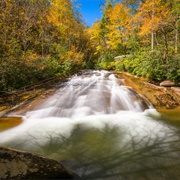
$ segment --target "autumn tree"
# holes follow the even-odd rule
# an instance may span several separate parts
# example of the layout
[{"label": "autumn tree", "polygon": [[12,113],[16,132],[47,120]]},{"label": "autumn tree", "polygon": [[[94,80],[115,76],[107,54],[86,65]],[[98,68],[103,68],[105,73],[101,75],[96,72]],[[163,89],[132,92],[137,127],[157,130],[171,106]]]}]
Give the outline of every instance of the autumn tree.
[{"label": "autumn tree", "polygon": [[85,57],[88,60],[87,56],[91,55],[91,49],[88,45],[88,38],[85,27],[81,22],[80,15],[73,6],[73,1],[67,0],[28,0],[30,1],[22,0],[2,0],[0,6],[0,50],[0,90],[8,91],[25,85],[37,82],[46,78],[61,75],[65,75],[70,72],[81,67],[86,65]]},{"label": "autumn tree", "polygon": [[[165,54],[166,59],[168,56],[169,48],[169,44],[168,33],[170,30],[170,22],[171,24],[173,18],[171,14],[169,13],[170,11],[170,7],[169,9],[168,3],[163,3],[163,1],[161,0],[154,1],[148,0],[144,3],[142,3],[138,9],[137,17],[137,21],[138,21],[140,26],[139,27],[140,30],[138,35],[145,38],[148,34],[149,35],[153,36],[156,35],[156,37],[161,36],[162,38],[156,38],[156,45],[160,50],[160,43],[164,45],[164,49],[162,50],[166,53]],[[151,41],[152,45],[152,49],[154,49],[154,38],[152,38]],[[164,41],[159,41],[159,40],[163,38],[163,40]]]},{"label": "autumn tree", "polygon": [[179,50],[178,46],[179,46],[180,26],[180,1],[178,0],[173,0],[169,2],[168,5],[169,6],[171,7],[170,15],[173,17],[172,20],[173,18],[172,22],[172,26],[174,30],[175,34],[174,32],[175,35],[174,37],[176,38],[174,38],[175,44],[175,54],[177,55]]},{"label": "autumn tree", "polygon": [[127,50],[127,45],[130,34],[130,28],[129,24],[130,20],[129,8],[125,7],[124,5],[120,3],[116,3],[114,7],[112,9],[108,14],[109,20],[110,23],[105,27],[107,27],[109,32],[106,36],[108,38],[108,42],[107,43],[111,48],[116,50],[120,52],[118,53],[125,54],[126,54]]},{"label": "autumn tree", "polygon": [[[110,52],[112,57],[119,55],[126,54],[131,55],[114,63],[115,68],[128,71],[134,74],[145,76],[153,80],[158,81],[165,79],[170,79],[177,82],[180,81],[180,70],[179,51],[179,21],[179,8],[179,0],[122,0],[121,3],[116,1],[106,1],[106,6],[108,3],[112,7],[104,9],[104,13],[101,20],[95,22],[91,30],[91,41],[96,48],[96,52],[99,56],[100,61],[98,63],[102,64],[102,58],[104,54]],[[112,61],[105,61],[107,62],[105,66],[98,66],[102,68],[107,68]]]}]

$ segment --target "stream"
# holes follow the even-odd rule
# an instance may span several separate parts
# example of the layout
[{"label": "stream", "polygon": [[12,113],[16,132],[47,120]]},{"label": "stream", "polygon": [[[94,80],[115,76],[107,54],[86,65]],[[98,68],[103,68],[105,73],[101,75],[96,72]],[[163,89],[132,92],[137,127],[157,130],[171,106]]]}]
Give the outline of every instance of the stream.
[{"label": "stream", "polygon": [[0,131],[0,146],[4,146],[27,151],[44,155],[57,160],[65,166],[80,175],[82,179],[123,180],[171,180],[178,180],[180,176],[180,128],[177,126],[173,126],[163,121],[163,117],[143,96],[139,94],[132,88],[124,86],[124,79],[117,79],[114,74],[104,71],[88,71],[78,75],[73,76],[68,82],[59,85],[59,89],[54,94],[48,98],[40,105],[23,115],[23,121],[20,125],[4,131]]}]

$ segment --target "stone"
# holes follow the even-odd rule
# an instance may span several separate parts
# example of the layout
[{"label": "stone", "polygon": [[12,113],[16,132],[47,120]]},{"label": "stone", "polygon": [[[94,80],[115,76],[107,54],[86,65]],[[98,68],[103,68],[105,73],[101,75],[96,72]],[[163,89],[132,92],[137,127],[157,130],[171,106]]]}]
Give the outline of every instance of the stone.
[{"label": "stone", "polygon": [[172,93],[172,95],[174,98],[179,104],[180,106],[180,87],[171,87]]},{"label": "stone", "polygon": [[0,147],[0,179],[3,180],[9,180],[14,179],[12,180],[27,179],[79,179],[78,175],[68,170],[61,164],[59,162],[49,158],[38,155],[36,155],[26,152],[16,150],[8,148]]},{"label": "stone", "polygon": [[175,83],[169,80],[164,80],[166,81],[162,81],[160,84],[160,86],[168,87],[175,86]]},{"label": "stone", "polygon": [[173,81],[172,83],[173,87],[170,87],[160,86],[156,84],[153,84],[149,82],[145,79],[140,77],[138,79],[132,75],[128,73],[124,73],[122,72],[117,75],[121,78],[124,78],[126,87],[127,86],[129,86],[133,88],[140,94],[147,98],[148,101],[158,110],[163,108],[168,109],[180,108],[180,88],[177,83],[176,85]]}]

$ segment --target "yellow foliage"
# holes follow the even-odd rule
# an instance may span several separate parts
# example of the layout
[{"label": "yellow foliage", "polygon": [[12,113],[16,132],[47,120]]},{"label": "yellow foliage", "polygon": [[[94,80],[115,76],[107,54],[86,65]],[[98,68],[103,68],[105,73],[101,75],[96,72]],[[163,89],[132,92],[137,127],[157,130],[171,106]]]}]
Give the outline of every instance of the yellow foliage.
[{"label": "yellow foliage", "polygon": [[109,17],[110,23],[111,24],[107,25],[107,29],[108,28],[110,33],[108,33],[107,38],[108,38],[108,42],[107,43],[110,47],[115,48],[117,45],[118,44],[126,45],[127,41],[130,31],[129,29],[133,26],[129,26],[130,18],[129,8],[125,7],[124,5],[120,3],[116,3],[114,7],[111,10],[108,15]]},{"label": "yellow foliage", "polygon": [[47,16],[47,18],[49,22],[54,24],[57,28],[61,34],[62,35],[63,35],[65,39],[67,35],[68,30],[70,32],[71,29],[73,29],[75,23],[74,14],[71,5],[68,0],[55,0],[51,2],[51,5],[49,9],[50,12],[49,13]]},{"label": "yellow foliage", "polygon": [[65,53],[65,55],[61,57],[61,59],[66,61],[76,63],[74,64],[79,64],[83,61],[84,53],[80,52],[78,52],[76,47],[75,46],[71,46],[71,49]]},{"label": "yellow foliage", "polygon": [[142,3],[138,9],[138,12],[136,16],[136,20],[139,25],[140,29],[139,35],[142,36],[155,32],[159,30],[165,26],[168,22],[170,22],[172,17],[171,17],[169,13],[170,9],[166,3],[166,5],[161,3],[161,0],[157,0],[151,1],[153,0],[148,0],[144,3]]},{"label": "yellow foliage", "polygon": [[22,58],[25,59],[27,60],[25,61],[34,61],[32,60],[36,59],[40,57],[35,53],[31,51],[27,51],[22,53]]},{"label": "yellow foliage", "polygon": [[101,31],[101,25],[100,21],[97,21],[93,24],[92,29],[91,27],[88,31],[90,35],[91,45],[96,48],[97,53],[96,51],[95,54],[96,54],[101,51],[103,50],[102,42]]}]

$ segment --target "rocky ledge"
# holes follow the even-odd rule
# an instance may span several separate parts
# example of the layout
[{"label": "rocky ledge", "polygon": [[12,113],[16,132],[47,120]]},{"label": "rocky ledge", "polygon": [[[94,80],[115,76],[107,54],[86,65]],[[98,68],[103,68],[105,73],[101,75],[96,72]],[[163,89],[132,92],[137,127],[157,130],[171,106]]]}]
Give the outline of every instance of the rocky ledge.
[{"label": "rocky ledge", "polygon": [[132,74],[120,72],[122,73],[116,73],[119,78],[123,78],[124,80],[125,85],[130,86],[136,90],[139,93],[146,97],[153,105],[156,109],[163,108],[169,109],[178,108],[180,107],[180,87],[176,87],[176,85],[172,82],[167,80],[163,82],[158,85],[150,83],[149,83],[147,79],[131,75]]},{"label": "rocky ledge", "polygon": [[2,147],[0,147],[0,180],[4,180],[35,179],[79,179],[78,175],[68,170],[64,167],[58,161],[37,155],[34,155],[30,153]]}]

